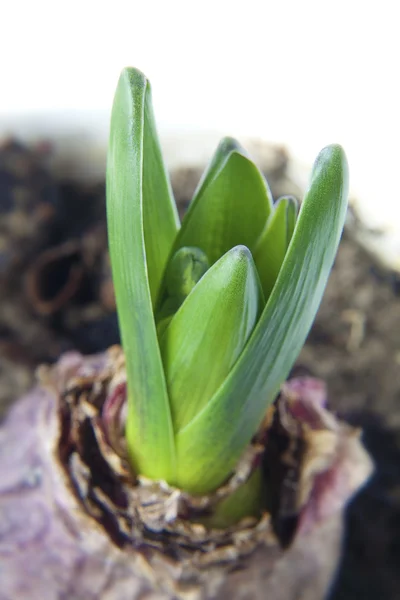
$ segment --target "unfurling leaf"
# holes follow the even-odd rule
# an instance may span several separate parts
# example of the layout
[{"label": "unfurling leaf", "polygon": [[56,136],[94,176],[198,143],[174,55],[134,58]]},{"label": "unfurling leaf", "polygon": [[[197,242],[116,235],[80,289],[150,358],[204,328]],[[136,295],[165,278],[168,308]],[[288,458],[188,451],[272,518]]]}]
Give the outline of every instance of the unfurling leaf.
[{"label": "unfurling leaf", "polygon": [[175,433],[186,426],[205,406],[222,383],[240,355],[260,315],[263,305],[263,299],[258,277],[251,254],[246,247],[239,246],[232,249],[211,267],[192,290],[161,336],[160,343]]}]

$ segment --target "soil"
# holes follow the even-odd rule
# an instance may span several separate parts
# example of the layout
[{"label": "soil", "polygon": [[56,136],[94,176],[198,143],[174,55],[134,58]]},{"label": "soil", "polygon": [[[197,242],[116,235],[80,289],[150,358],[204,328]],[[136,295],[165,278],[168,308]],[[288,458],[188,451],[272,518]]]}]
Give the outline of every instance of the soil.
[{"label": "soil", "polygon": [[[364,442],[374,458],[376,471],[370,482],[349,505],[346,517],[347,524],[342,563],[329,600],[377,599],[394,600],[400,597],[400,424],[400,298],[393,275],[380,271],[369,255],[357,245],[349,233],[345,232],[327,289],[313,328],[294,371],[310,373],[327,380],[331,409],[352,424],[362,428]],[[38,187],[34,169],[43,175],[43,148],[27,149],[18,145],[18,152],[9,143],[0,148],[0,212],[2,219],[14,211],[18,213],[18,236],[11,227],[0,226],[0,413],[32,384],[35,368],[40,361],[54,361],[62,351],[74,347],[84,352],[100,351],[119,340],[109,277],[106,243],[104,233],[104,185],[85,187],[69,182],[55,180],[47,173],[45,186]],[[69,287],[59,303],[44,308],[35,295],[26,293],[29,274],[49,249],[62,259],[52,264],[64,286],[66,278]],[[299,190],[288,175],[290,162],[283,149],[268,149],[263,167],[275,197],[284,191],[299,196]],[[183,213],[201,173],[198,169],[182,169],[172,174],[172,181],[177,201]],[[21,217],[31,220],[31,209],[50,197],[55,217],[26,235],[21,245]],[[79,286],[75,289],[68,277],[80,272]],[[16,159],[31,167],[21,171],[16,168]],[[25,188],[25,205],[16,207]],[[45,289],[39,291],[44,295],[51,293]],[[63,216],[68,206],[68,220]]]}]

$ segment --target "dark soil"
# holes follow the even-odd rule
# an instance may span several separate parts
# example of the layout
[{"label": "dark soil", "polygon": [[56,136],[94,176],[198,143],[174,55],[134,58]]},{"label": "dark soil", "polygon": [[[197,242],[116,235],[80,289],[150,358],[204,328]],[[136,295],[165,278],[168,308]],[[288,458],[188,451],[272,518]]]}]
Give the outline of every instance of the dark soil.
[{"label": "dark soil", "polygon": [[[97,352],[119,340],[110,284],[104,225],[104,186],[86,187],[54,180],[43,168],[43,148],[28,150],[18,146],[18,152],[7,144],[0,150],[0,228],[0,412],[32,384],[34,368],[41,361],[53,361],[63,350],[74,347],[84,352]],[[347,511],[347,530],[342,563],[330,600],[394,600],[400,597],[400,301],[391,274],[379,272],[371,258],[345,233],[317,319],[299,359],[296,370],[304,370],[327,380],[332,410],[364,431],[363,438],[376,463],[376,473],[370,482],[353,501]],[[288,176],[288,159],[282,149],[269,149],[263,166],[275,197],[283,192],[298,195],[299,191]],[[173,186],[181,211],[187,205],[201,172],[196,169],[184,169],[173,174]],[[47,268],[34,280],[42,285],[43,274],[57,272],[56,280],[62,292],[45,287],[27,295],[27,281],[34,266],[44,262]],[[24,227],[24,219],[32,223],[32,210],[41,205],[41,210],[36,229]],[[73,273],[80,277],[78,286],[74,287]],[[37,301],[41,300],[58,299],[53,304]],[[14,210],[19,219],[9,217]],[[50,267],[46,261],[50,250]],[[53,262],[54,251],[58,261]]]}]

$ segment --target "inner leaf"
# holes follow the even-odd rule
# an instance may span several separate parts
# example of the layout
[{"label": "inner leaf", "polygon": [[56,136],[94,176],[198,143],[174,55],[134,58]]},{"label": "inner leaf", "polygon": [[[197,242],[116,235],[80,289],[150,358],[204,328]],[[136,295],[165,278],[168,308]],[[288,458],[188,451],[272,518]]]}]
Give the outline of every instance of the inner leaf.
[{"label": "inner leaf", "polygon": [[264,303],[257,273],[249,250],[242,245],[231,250],[209,269],[193,289],[166,328],[160,339],[160,347],[163,361],[175,433],[184,427],[207,403],[224,380],[240,355],[257,321]]},{"label": "inner leaf", "polygon": [[263,175],[242,149],[239,144],[230,138],[225,138],[220,144],[195,194],[174,245],[175,250],[183,246],[196,246],[206,253],[211,264],[236,245],[245,245],[252,251],[272,210],[272,197]]}]

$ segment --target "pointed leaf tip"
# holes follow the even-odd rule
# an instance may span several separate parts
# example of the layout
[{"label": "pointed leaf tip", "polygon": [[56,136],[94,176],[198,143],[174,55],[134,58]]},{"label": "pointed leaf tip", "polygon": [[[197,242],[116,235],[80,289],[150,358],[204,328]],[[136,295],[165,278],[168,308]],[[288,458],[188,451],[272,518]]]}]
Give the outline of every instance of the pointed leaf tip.
[{"label": "pointed leaf tip", "polygon": [[329,171],[330,177],[343,178],[343,185],[348,185],[348,166],[347,157],[341,145],[333,144],[323,148],[318,155],[314,163],[310,180],[310,187],[314,180],[325,176],[327,171]]}]

